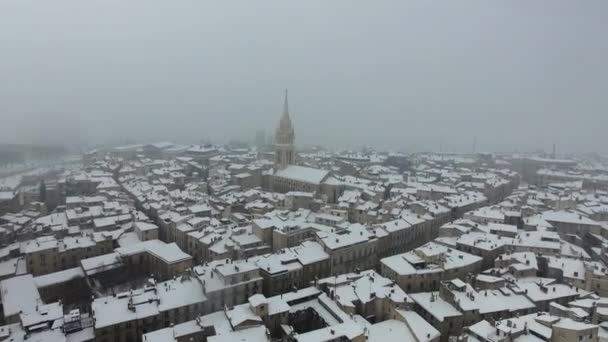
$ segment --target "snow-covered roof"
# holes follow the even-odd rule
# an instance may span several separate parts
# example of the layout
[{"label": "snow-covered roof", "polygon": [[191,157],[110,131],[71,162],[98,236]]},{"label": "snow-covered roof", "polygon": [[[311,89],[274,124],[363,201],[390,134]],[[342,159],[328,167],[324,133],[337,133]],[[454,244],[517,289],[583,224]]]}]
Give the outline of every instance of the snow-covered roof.
[{"label": "snow-covered roof", "polygon": [[193,258],[190,255],[184,252],[178,247],[176,243],[165,243],[159,240],[148,240],[137,244],[129,245],[115,249],[115,251],[121,255],[132,255],[147,252],[161,259],[167,263],[173,263]]},{"label": "snow-covered roof", "polygon": [[292,180],[313,184],[319,184],[329,175],[329,171],[296,165],[289,165],[284,169],[276,171],[275,176]]},{"label": "snow-covered roof", "polygon": [[24,312],[33,312],[38,304],[41,303],[41,298],[32,275],[29,274],[7,279],[0,282],[0,294],[2,301],[5,318]]},{"label": "snow-covered roof", "polygon": [[84,278],[85,275],[81,267],[76,267],[61,271],[47,274],[40,276],[35,277],[34,280],[35,283],[38,288],[42,288],[70,281],[71,280],[80,278]]}]

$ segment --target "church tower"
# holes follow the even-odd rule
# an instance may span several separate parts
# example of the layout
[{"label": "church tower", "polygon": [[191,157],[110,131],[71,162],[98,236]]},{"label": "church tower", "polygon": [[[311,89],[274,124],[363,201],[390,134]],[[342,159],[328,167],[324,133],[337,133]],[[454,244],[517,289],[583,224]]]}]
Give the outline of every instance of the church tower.
[{"label": "church tower", "polygon": [[275,170],[280,170],[285,169],[289,164],[294,164],[295,158],[295,145],[294,147],[295,133],[289,114],[288,107],[288,95],[286,89],[285,95],[283,112],[275,133]]}]

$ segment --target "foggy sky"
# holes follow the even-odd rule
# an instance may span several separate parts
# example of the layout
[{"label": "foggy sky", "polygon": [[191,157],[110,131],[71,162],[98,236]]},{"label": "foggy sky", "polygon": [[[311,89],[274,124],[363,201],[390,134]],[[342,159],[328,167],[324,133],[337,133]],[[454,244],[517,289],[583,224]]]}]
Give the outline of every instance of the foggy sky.
[{"label": "foggy sky", "polygon": [[555,0],[473,1],[432,0],[416,1],[294,1],[110,0],[64,1],[0,0],[0,142],[87,144],[118,144],[130,139],[195,143],[205,139],[223,142],[233,139],[251,140],[260,128],[271,134],[281,113],[283,90],[289,88],[291,112],[296,130],[296,142],[301,145],[361,146],[368,145],[405,150],[438,150],[441,142],[451,150],[470,151],[476,135],[478,151],[548,150],[556,142],[559,152],[607,151],[608,103],[608,2],[604,0],[576,1]]}]

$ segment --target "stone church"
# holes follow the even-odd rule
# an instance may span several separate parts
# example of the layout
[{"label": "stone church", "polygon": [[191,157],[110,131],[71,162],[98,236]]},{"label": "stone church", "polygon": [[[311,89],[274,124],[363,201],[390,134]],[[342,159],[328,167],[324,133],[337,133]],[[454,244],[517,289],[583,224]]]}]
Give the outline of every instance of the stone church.
[{"label": "stone church", "polygon": [[274,168],[268,173],[269,179],[268,184],[271,191],[285,193],[294,191],[312,193],[316,196],[323,197],[330,202],[335,202],[341,193],[341,189],[340,182],[332,176],[330,171],[298,165],[297,164],[297,156],[295,148],[295,130],[289,114],[288,95],[286,90],[285,95],[283,110],[280,120],[275,132],[274,153]]}]

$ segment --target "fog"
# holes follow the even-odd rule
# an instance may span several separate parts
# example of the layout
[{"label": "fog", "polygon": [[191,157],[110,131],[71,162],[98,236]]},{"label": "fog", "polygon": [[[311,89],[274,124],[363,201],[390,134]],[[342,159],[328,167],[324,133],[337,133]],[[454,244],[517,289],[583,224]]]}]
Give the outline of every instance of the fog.
[{"label": "fog", "polygon": [[0,9],[0,143],[54,143],[89,146],[147,140],[197,143],[204,139],[222,143],[231,139],[252,140],[260,128],[271,134],[281,113],[284,89],[289,89],[290,108],[298,145],[359,146],[367,145],[403,150],[439,150],[440,143],[446,150],[471,151],[476,138],[478,151],[550,150],[554,142],[559,152],[607,151],[608,91],[608,1],[586,1],[435,1],[180,1],[135,0],[71,1],[1,0]]}]

